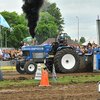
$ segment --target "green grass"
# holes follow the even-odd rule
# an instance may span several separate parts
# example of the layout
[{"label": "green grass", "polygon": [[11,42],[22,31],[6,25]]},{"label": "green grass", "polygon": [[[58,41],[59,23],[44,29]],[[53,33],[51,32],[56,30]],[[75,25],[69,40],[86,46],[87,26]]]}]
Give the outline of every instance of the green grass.
[{"label": "green grass", "polygon": [[[27,85],[32,85],[34,83],[35,84],[39,84],[41,82],[39,81],[35,81],[34,79],[30,79],[28,80],[8,80],[0,81],[0,87],[4,88],[8,87],[13,86],[13,87],[22,86],[26,84]],[[16,81],[17,81],[17,82],[16,83]]]},{"label": "green grass", "polygon": [[[73,83],[76,82],[74,83],[82,82],[80,83],[85,82],[92,82],[97,81],[95,82],[100,81],[100,76],[80,76],[78,77],[74,76],[76,77],[71,76],[69,77],[61,77],[57,78],[57,82],[55,82],[51,79],[53,78],[49,78],[49,82],[51,82],[52,84],[52,82],[56,84],[59,83],[64,83],[65,84],[69,83]],[[13,87],[22,87],[26,85],[26,86],[30,85],[34,85],[33,84],[38,86],[40,83],[40,81],[36,81],[33,79],[30,79],[26,80],[8,80],[0,81],[0,88],[8,88],[12,86]]]},{"label": "green grass", "polygon": [[75,77],[71,76],[69,77],[60,77],[57,79],[57,83],[68,83],[77,82],[75,83],[80,82],[87,82],[100,81],[100,76],[85,76]]}]

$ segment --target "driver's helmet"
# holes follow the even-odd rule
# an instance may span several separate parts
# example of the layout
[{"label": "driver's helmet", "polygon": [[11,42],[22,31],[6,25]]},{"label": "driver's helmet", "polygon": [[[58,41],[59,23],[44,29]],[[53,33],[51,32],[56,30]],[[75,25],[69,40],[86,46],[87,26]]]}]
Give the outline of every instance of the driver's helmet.
[{"label": "driver's helmet", "polygon": [[58,36],[58,40],[63,39],[63,35],[62,37],[61,34]]}]

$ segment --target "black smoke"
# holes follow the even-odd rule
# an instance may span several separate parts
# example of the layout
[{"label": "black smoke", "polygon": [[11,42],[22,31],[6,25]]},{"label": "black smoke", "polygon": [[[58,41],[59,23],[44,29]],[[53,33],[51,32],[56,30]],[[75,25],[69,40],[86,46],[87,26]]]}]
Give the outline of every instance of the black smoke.
[{"label": "black smoke", "polygon": [[24,3],[22,7],[23,11],[25,14],[25,19],[28,20],[28,24],[27,25],[29,28],[30,35],[34,38],[34,37],[36,33],[36,29],[35,31],[37,24],[37,22],[39,18],[39,11],[42,6],[44,2],[44,0],[23,0],[24,2]]}]

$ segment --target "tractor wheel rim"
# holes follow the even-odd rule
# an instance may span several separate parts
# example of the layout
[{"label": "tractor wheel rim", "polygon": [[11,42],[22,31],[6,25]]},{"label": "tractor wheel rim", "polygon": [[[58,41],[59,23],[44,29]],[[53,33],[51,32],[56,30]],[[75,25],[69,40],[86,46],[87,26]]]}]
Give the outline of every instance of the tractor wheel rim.
[{"label": "tractor wheel rim", "polygon": [[20,70],[24,71],[24,67],[20,66]]},{"label": "tractor wheel rim", "polygon": [[35,66],[32,64],[31,63],[28,67],[28,70],[32,72],[33,71],[35,70]]},{"label": "tractor wheel rim", "polygon": [[75,57],[71,54],[66,54],[62,57],[61,62],[62,66],[66,69],[72,69],[75,65],[75,61],[76,63]]}]

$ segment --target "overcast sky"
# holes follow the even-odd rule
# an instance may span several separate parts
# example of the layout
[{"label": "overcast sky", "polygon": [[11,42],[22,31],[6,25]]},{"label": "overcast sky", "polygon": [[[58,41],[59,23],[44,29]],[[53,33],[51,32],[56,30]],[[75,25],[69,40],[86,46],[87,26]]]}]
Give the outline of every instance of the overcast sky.
[{"label": "overcast sky", "polygon": [[[97,35],[97,24],[96,26],[97,15],[100,15],[100,0],[47,0],[52,3],[54,2],[58,5],[56,6],[60,9],[63,19],[64,17],[65,23],[64,28],[64,32],[68,33],[68,35],[70,35],[72,39],[78,39],[78,19],[79,17],[79,37],[83,37],[82,36],[86,38],[86,40],[90,37],[96,37]],[[22,0],[0,0],[1,1],[0,4],[0,12],[5,10],[7,11],[11,11],[9,12],[15,11],[19,14],[23,13],[21,8],[23,4]],[[78,16],[78,17],[77,19],[76,16]]]}]

